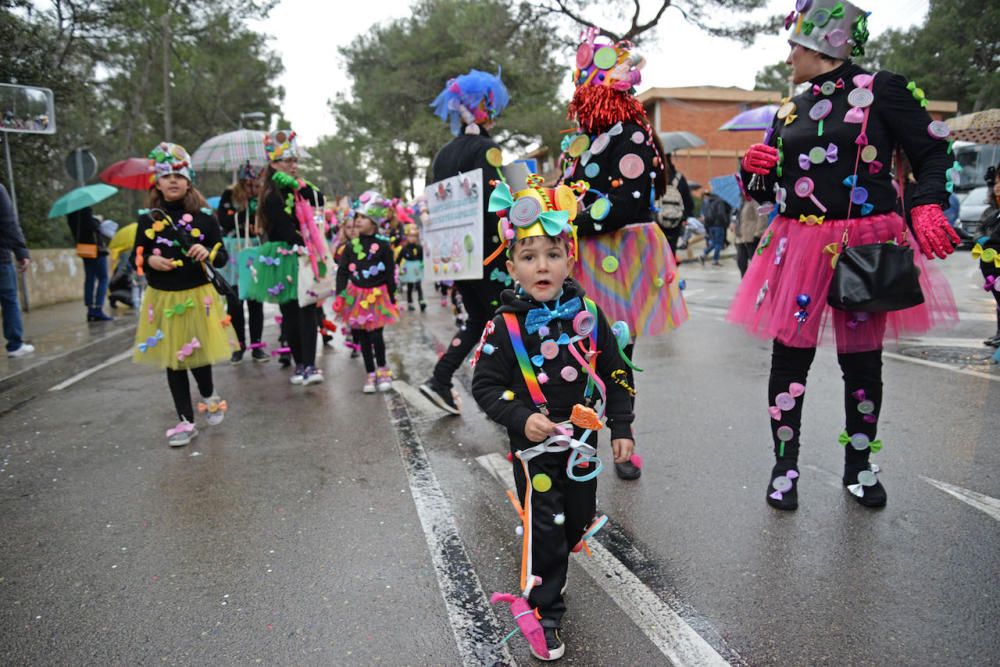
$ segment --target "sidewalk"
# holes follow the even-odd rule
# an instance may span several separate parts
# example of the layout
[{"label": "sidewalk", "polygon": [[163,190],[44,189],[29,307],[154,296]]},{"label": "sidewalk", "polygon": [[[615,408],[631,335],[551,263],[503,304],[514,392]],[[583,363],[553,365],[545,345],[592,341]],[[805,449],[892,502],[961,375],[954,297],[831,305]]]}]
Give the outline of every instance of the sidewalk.
[{"label": "sidewalk", "polygon": [[68,377],[131,347],[136,324],[135,313],[130,309],[122,307],[112,313],[117,317],[113,322],[86,322],[86,310],[82,304],[74,301],[35,309],[23,314],[26,341],[36,346],[35,354],[13,360],[3,355],[0,359],[0,415],[36,396],[42,391]]}]

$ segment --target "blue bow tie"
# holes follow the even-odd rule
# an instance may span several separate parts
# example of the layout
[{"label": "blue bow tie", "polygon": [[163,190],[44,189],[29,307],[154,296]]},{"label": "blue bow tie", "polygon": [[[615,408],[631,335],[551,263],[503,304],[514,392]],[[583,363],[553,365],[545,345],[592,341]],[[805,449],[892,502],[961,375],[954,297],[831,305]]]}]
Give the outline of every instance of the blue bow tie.
[{"label": "blue bow tie", "polygon": [[580,297],[574,297],[552,310],[545,307],[535,308],[527,312],[525,323],[525,328],[528,333],[536,333],[540,327],[547,324],[554,319],[570,320],[582,309],[582,303]]}]

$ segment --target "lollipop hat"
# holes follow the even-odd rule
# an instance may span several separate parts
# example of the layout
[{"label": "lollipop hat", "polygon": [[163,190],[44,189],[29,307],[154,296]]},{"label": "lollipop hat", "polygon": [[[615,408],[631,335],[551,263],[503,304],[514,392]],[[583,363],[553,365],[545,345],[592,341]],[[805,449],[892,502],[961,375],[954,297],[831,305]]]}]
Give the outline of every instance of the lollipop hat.
[{"label": "lollipop hat", "polygon": [[499,215],[498,230],[500,245],[483,263],[488,264],[504,250],[508,251],[516,242],[529,237],[544,236],[565,239],[571,258],[576,256],[576,230],[572,222],[577,212],[577,196],[587,189],[581,184],[561,185],[555,188],[543,188],[541,177],[531,173],[526,180],[528,187],[513,194],[506,182],[497,182],[488,202],[488,210]]},{"label": "lollipop hat", "polygon": [[370,219],[379,224],[386,220],[388,216],[388,203],[377,191],[370,190],[365,192],[360,196],[353,209],[355,215],[362,215]]},{"label": "lollipop hat", "polygon": [[869,12],[864,11],[846,0],[796,0],[794,10],[789,13],[785,20],[785,28],[791,31],[789,41],[833,58],[842,60],[863,55],[865,45],[869,38],[868,25]]},{"label": "lollipop hat", "polygon": [[296,133],[289,129],[283,129],[265,135],[263,139],[268,158],[271,162],[294,158],[300,158],[305,157],[298,145]]},{"label": "lollipop hat", "polygon": [[162,142],[149,153],[151,179],[151,185],[160,178],[170,174],[176,174],[184,177],[193,182],[195,173],[191,163],[191,159],[186,149],[182,145],[166,142]]},{"label": "lollipop hat", "polygon": [[501,80],[499,69],[496,76],[479,70],[472,69],[467,73],[449,80],[442,91],[431,104],[436,116],[449,123],[452,134],[457,136],[464,124],[467,133],[478,134],[478,126],[493,120],[509,105],[509,93]]}]

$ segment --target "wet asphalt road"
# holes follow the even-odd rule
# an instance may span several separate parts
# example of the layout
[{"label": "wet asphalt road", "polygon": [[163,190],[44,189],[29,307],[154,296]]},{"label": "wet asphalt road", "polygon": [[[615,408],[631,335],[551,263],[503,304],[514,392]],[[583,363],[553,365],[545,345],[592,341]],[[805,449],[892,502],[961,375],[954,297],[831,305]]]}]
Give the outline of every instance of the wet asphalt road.
[{"label": "wet asphalt road", "polygon": [[[216,385],[233,407],[224,425],[203,432],[187,449],[170,450],[161,435],[172,423],[169,395],[160,373],[122,362],[0,417],[0,621],[5,629],[0,644],[3,664],[136,665],[140,664],[449,665],[471,662],[461,639],[471,631],[454,609],[467,609],[482,638],[513,627],[506,610],[488,611],[476,593],[513,590],[519,556],[516,517],[487,463],[505,450],[499,431],[479,414],[466,390],[462,418],[442,418],[414,392],[433,364],[433,348],[449,342],[450,317],[433,301],[426,316],[410,314],[389,335],[389,350],[406,416],[391,415],[392,398],[361,395],[362,367],[339,344],[322,355],[328,383],[310,388],[291,387],[275,363],[217,368]],[[842,400],[835,354],[821,350],[810,377],[805,413],[798,512],[779,514],[763,504],[771,464],[765,389],[770,349],[720,321],[738,277],[731,264],[720,270],[683,267],[693,319],[674,334],[640,342],[637,438],[647,466],[642,481],[623,483],[608,468],[599,481],[600,507],[614,523],[598,540],[653,596],[692,627],[726,662],[754,665],[985,665],[1000,662],[1000,510],[980,510],[1000,493],[1000,381],[894,358],[885,361],[886,399],[879,433],[886,446],[876,457],[890,498],[888,508],[873,512],[856,505],[840,485]],[[600,584],[576,561],[570,571],[566,665],[657,665],[670,663],[611,576]],[[965,257],[944,264],[966,320],[955,330],[887,349],[918,360],[964,355],[967,369],[1000,378],[977,342],[993,329],[990,303]],[[481,645],[476,660],[533,664],[523,641],[513,638],[508,655]],[[929,479],[988,496],[978,507],[944,492]],[[446,502],[427,509],[427,492],[413,473],[431,475]],[[459,590],[460,605],[447,604],[441,590]],[[419,448],[429,466],[415,465],[410,447]],[[457,539],[440,532],[451,524]]]}]

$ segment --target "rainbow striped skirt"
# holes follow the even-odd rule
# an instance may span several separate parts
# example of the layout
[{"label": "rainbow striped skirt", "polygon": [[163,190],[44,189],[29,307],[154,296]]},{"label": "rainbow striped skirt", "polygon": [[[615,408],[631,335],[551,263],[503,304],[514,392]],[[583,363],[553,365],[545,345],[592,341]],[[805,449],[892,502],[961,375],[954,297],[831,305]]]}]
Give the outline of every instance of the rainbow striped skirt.
[{"label": "rainbow striped skirt", "polygon": [[627,226],[613,233],[579,238],[579,260],[573,269],[573,277],[602,309],[610,322],[621,320],[627,323],[634,336],[651,336],[664,333],[679,326],[688,319],[688,312],[681,292],[677,265],[665,236],[656,223],[640,223]]}]

